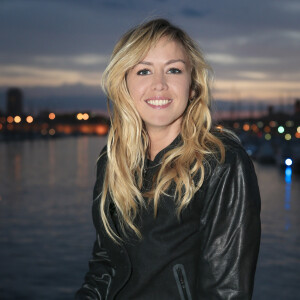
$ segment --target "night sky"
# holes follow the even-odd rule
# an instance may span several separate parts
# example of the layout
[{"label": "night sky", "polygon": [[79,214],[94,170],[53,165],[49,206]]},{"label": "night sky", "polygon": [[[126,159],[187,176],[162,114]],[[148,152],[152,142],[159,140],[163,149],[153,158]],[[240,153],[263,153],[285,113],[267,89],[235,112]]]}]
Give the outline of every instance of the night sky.
[{"label": "night sky", "polygon": [[214,70],[214,98],[219,100],[270,101],[275,104],[281,101],[292,103],[293,99],[300,96],[300,1],[296,0],[218,0],[196,1],[120,0],[108,1],[80,0],[0,0],[0,109],[4,108],[6,90],[10,87],[22,87],[26,109],[37,109],[41,107],[55,109],[102,109],[105,105],[100,86],[100,79],[114,45],[123,33],[136,24],[153,17],[165,17],[188,32],[200,45]]}]

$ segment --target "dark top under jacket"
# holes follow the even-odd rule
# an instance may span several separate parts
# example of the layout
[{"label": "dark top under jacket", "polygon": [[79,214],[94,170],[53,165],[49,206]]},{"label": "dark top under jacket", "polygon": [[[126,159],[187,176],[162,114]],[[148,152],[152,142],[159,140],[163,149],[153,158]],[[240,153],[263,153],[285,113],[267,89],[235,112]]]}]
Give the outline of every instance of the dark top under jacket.
[{"label": "dark top under jacket", "polygon": [[[227,137],[221,137],[226,149],[226,158],[222,165],[210,159],[210,172],[199,191],[195,194],[188,207],[183,210],[180,220],[176,215],[174,197],[170,196],[174,190],[174,185],[170,187],[168,194],[161,197],[158,209],[158,216],[154,218],[152,205],[142,211],[136,221],[143,237],[141,241],[132,234],[125,238],[120,230],[116,213],[111,205],[108,217],[111,226],[125,241],[120,245],[115,244],[106,233],[99,215],[99,203],[102,187],[107,159],[105,154],[98,160],[97,178],[94,190],[93,219],[97,234],[93,250],[93,257],[90,261],[84,284],[76,294],[75,299],[156,300],[194,300],[199,299],[212,300],[219,299],[238,300],[251,299],[253,288],[254,277],[260,242],[260,196],[256,177],[252,162],[239,143]],[[153,162],[149,160],[145,169],[144,184],[145,191],[151,187],[153,174],[160,168],[161,159],[166,152],[182,142],[179,135],[170,145],[157,154]]]}]

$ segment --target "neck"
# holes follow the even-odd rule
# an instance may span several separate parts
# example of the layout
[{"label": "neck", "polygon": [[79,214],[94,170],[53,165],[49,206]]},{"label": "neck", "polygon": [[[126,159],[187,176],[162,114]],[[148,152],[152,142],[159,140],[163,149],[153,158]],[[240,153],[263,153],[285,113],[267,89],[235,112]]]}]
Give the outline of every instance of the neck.
[{"label": "neck", "polygon": [[148,131],[148,134],[150,139],[149,156],[152,161],[153,161],[155,157],[159,152],[170,144],[178,135],[180,131],[168,130],[169,129],[165,130],[158,129],[160,130],[154,130]]}]

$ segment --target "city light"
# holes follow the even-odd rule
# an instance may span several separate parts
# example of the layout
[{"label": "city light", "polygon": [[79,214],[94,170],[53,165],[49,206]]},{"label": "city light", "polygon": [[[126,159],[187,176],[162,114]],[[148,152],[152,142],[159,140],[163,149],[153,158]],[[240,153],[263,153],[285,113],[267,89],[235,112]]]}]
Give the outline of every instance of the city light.
[{"label": "city light", "polygon": [[292,163],[292,159],[288,158],[285,160],[285,165],[287,166],[291,166],[293,162]]},{"label": "city light", "polygon": [[271,134],[267,133],[266,135],[265,133],[265,139],[269,141],[270,139],[271,141]]},{"label": "city light", "polygon": [[55,115],[54,113],[50,113],[49,115],[49,119],[52,120],[54,120],[56,116]]},{"label": "city light", "polygon": [[55,133],[55,131],[52,127],[49,131],[49,133],[52,137]]},{"label": "city light", "polygon": [[99,135],[103,135],[107,133],[108,131],[108,127],[104,125],[98,125],[96,128],[96,133]]},{"label": "city light", "polygon": [[251,126],[247,123],[246,122],[243,126],[243,130],[245,131],[249,131],[250,127]]},{"label": "city light", "polygon": [[265,125],[264,124],[262,121],[258,121],[257,124],[258,127],[261,128]]},{"label": "city light", "polygon": [[277,126],[277,122],[275,121],[270,121],[269,123],[270,127],[274,128],[275,127]]},{"label": "city light", "polygon": [[44,123],[41,125],[42,129],[46,129],[50,126],[49,125],[48,123]]},{"label": "city light", "polygon": [[240,125],[238,122],[235,122],[233,125],[234,128],[237,129],[241,126]]},{"label": "city light", "polygon": [[300,138],[300,133],[298,132],[296,132],[295,135],[296,138]]},{"label": "city light", "polygon": [[93,132],[93,130],[91,126],[87,125],[81,125],[79,130],[80,130],[81,133],[88,134],[92,134]]},{"label": "city light", "polygon": [[257,125],[256,124],[252,124],[251,127],[252,131],[256,133],[260,130],[259,129]]},{"label": "city light", "polygon": [[41,131],[42,136],[43,135],[46,135],[48,131],[46,130],[48,129],[43,128]]},{"label": "city light", "polygon": [[83,121],[84,120],[88,120],[89,119],[89,115],[86,113],[85,112],[82,116]]},{"label": "city light", "polygon": [[278,128],[278,132],[281,133],[283,133],[285,130],[283,126],[279,126]]},{"label": "city light", "polygon": [[26,120],[28,124],[29,123],[32,123],[33,121],[33,117],[31,116],[27,116]]},{"label": "city light", "polygon": [[77,119],[80,120],[88,120],[89,118],[89,114],[87,113],[78,113],[76,116]]},{"label": "city light", "polygon": [[269,126],[265,126],[264,131],[264,132],[269,133],[271,132],[271,128]]},{"label": "city light", "polygon": [[8,116],[7,119],[7,123],[11,123],[9,124],[13,123],[14,120],[12,116]]},{"label": "city light", "polygon": [[[109,127],[107,124],[95,124],[94,122],[90,122],[91,116],[95,117],[88,112],[71,114],[68,116],[70,124],[63,122],[60,123],[60,117],[53,112],[52,112],[45,115],[41,114],[41,117],[32,115],[28,113],[24,116],[15,114],[11,114],[4,116],[0,116],[0,138],[2,138],[2,135],[15,138],[10,133],[15,131],[18,135],[19,133],[26,132],[26,138],[34,138],[40,136],[50,137],[63,136],[68,135],[74,133],[82,133],[90,135],[95,134],[100,135],[104,135],[108,133]],[[74,116],[84,121],[80,122],[80,126],[74,122]],[[38,134],[27,134],[32,132],[35,133],[40,133]],[[73,120],[69,119],[73,116]],[[58,118],[58,122],[54,122],[57,120]],[[50,121],[55,119],[55,121]],[[24,124],[25,122],[24,126],[20,126]]]},{"label": "city light", "polygon": [[73,131],[72,126],[68,125],[64,125],[58,124],[56,127],[56,132],[58,132],[68,135],[72,133]]},{"label": "city light", "polygon": [[21,117],[19,116],[15,116],[14,119],[15,123],[20,123],[21,121]]},{"label": "city light", "polygon": [[285,140],[291,140],[291,134],[285,134]]},{"label": "city light", "polygon": [[300,126],[297,127],[297,132],[300,133]]},{"label": "city light", "polygon": [[287,120],[289,121],[285,121],[287,122],[285,123],[287,127],[293,127],[294,126],[294,122],[290,120]]}]

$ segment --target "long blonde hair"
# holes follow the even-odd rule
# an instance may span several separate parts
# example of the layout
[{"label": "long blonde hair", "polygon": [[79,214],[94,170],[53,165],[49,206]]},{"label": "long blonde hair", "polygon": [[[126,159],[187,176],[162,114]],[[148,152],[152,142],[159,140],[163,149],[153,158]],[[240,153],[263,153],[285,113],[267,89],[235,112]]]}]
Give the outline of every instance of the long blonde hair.
[{"label": "long blonde hair", "polygon": [[[163,157],[161,167],[156,175],[152,190],[150,194],[154,204],[154,217],[157,213],[160,196],[167,191],[171,182],[175,182],[176,186],[175,199],[177,207],[177,216],[188,205],[196,191],[200,188],[204,180],[204,165],[207,155],[213,155],[221,162],[224,158],[224,147],[221,141],[210,132],[212,122],[209,108],[210,104],[209,76],[210,69],[196,43],[182,30],[174,26],[164,19],[154,19],[130,30],[121,38],[114,48],[109,64],[103,74],[102,79],[102,86],[108,98],[112,102],[111,125],[108,137],[107,148],[107,163],[100,203],[100,215],[107,233],[116,243],[120,238],[110,227],[107,216],[107,206],[109,201],[113,202],[123,231],[126,235],[126,230],[130,229],[134,231],[138,237],[142,237],[139,230],[135,225],[134,221],[140,208],[147,206],[144,197],[141,192],[143,181],[143,171],[150,141],[143,122],[136,109],[127,87],[126,80],[126,73],[143,59],[149,50],[163,37],[180,42],[186,51],[192,67],[191,74],[191,87],[194,95],[184,114],[181,125],[181,135],[182,143],[177,147],[167,152]],[[199,180],[195,180],[196,174],[200,174]]]}]

